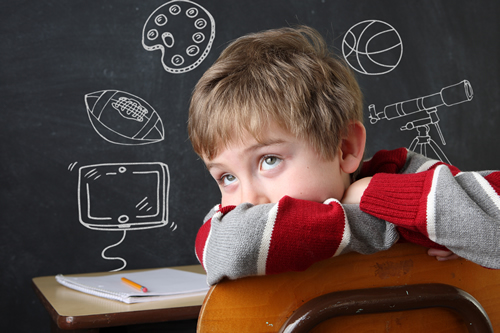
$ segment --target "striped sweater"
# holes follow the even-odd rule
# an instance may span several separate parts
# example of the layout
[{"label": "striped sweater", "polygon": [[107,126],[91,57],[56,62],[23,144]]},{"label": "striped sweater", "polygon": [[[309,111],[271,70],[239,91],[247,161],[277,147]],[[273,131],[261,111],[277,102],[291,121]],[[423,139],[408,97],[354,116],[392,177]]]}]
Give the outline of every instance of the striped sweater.
[{"label": "striped sweater", "polygon": [[198,233],[195,246],[196,254],[207,273],[207,282],[212,285],[224,278],[235,279],[247,276],[273,274],[288,271],[301,271],[318,261],[352,251],[367,254],[389,249],[399,238],[428,247],[448,249],[460,256],[488,268],[500,269],[500,171],[462,172],[454,167],[401,148],[393,151],[379,151],[372,159],[364,162],[358,178],[374,176],[358,205],[342,205],[338,200],[330,199],[322,203],[300,200],[285,196],[278,203],[255,205],[244,203],[237,206],[215,207],[210,211]]}]

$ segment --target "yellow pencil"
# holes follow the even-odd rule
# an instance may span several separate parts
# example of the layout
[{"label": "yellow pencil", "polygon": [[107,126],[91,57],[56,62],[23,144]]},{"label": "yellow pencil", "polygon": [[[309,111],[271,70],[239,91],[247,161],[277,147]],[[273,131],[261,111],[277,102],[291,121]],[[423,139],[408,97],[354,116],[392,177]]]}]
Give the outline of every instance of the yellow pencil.
[{"label": "yellow pencil", "polygon": [[122,281],[130,286],[131,286],[144,292],[147,292],[148,290],[147,288],[128,279],[124,277],[121,278]]}]

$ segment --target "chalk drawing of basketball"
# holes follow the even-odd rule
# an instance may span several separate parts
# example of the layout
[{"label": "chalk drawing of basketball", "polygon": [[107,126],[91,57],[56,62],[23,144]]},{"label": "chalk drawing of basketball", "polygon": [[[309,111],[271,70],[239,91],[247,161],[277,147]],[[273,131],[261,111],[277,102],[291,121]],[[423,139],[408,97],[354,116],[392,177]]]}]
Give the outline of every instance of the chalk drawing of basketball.
[{"label": "chalk drawing of basketball", "polygon": [[351,27],[346,33],[342,42],[342,52],[345,59],[354,70],[360,73],[368,75],[379,75],[388,73],[398,66],[403,54],[403,46],[401,38],[397,31],[390,25],[385,22],[377,20],[366,20]]}]

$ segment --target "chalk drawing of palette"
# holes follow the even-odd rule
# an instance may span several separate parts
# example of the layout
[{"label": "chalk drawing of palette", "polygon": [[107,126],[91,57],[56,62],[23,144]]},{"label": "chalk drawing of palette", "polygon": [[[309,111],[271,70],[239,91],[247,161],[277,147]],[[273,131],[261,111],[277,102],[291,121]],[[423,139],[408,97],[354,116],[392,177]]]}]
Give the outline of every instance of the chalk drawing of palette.
[{"label": "chalk drawing of palette", "polygon": [[167,164],[152,162],[150,163],[114,163],[83,166],[79,169],[78,196],[79,220],[85,227],[95,230],[116,231],[150,229],[165,226],[168,222],[168,194],[170,178]]},{"label": "chalk drawing of palette", "polygon": [[85,95],[85,102],[87,109],[88,115],[92,125],[98,134],[107,141],[112,143],[124,145],[140,145],[158,142],[164,139],[164,129],[162,121],[156,111],[147,102],[140,98],[129,93],[117,90],[104,90],[91,93]]},{"label": "chalk drawing of palette", "polygon": [[209,53],[215,37],[215,21],[213,17],[205,8],[194,2],[187,0],[172,0],[158,7],[148,18],[143,28],[142,37],[142,46],[148,51],[161,50],[161,62],[165,70],[170,73],[178,74],[187,72],[196,68],[206,58]]}]

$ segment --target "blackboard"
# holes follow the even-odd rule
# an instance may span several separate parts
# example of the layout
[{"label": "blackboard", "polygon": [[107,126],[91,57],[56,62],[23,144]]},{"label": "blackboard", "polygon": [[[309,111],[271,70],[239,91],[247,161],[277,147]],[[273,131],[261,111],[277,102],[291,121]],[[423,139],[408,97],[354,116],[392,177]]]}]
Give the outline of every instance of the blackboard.
[{"label": "blackboard", "polygon": [[[434,124],[429,125],[429,136],[451,163],[464,170],[499,169],[498,141],[500,74],[499,1],[400,1],[396,0],[234,1],[230,0],[164,1],[155,0],[143,1],[31,1],[3,2],[0,6],[0,97],[2,108],[0,139],[2,162],[0,168],[0,283],[2,287],[1,330],[11,332],[48,331],[48,318],[30,287],[30,279],[37,276],[114,270],[122,267],[125,259],[127,269],[197,264],[193,249],[195,236],[204,215],[219,199],[218,189],[189,145],[186,128],[189,99],[195,83],[230,41],[246,33],[303,23],[318,29],[339,55],[349,54],[358,79],[364,94],[365,123],[368,135],[367,157],[378,150],[410,146],[417,135],[417,129],[400,130],[409,123],[417,124],[430,115],[439,117],[439,124],[446,146],[441,140]],[[195,55],[174,58],[171,53],[163,59],[152,41],[160,36],[169,44],[172,37],[165,34],[163,16],[158,19],[156,33],[146,22],[157,9],[178,26],[175,34],[187,39],[185,48],[196,45],[188,51]],[[423,110],[410,115],[370,122],[369,105],[382,115],[385,107],[397,107],[398,102],[415,103],[424,96],[437,107],[434,111]],[[120,210],[148,191],[148,181],[155,185],[154,190],[138,208]],[[459,103],[439,102],[450,86],[458,87]],[[103,124],[95,119],[113,109],[121,114],[120,120]],[[176,23],[176,8],[168,12],[167,3],[179,5],[181,11],[196,10]],[[144,135],[131,125],[152,118],[156,119]],[[166,208],[157,202],[166,189],[169,193]],[[191,38],[197,29],[203,32],[203,42]],[[203,17],[198,27],[183,25]],[[103,189],[108,184],[118,199]],[[433,155],[431,144],[423,144],[424,148]],[[125,233],[118,225],[131,225]],[[116,207],[107,217],[106,207]],[[90,208],[84,202],[99,203]],[[373,52],[366,58],[362,50]],[[372,45],[364,50],[361,42]]]}]

